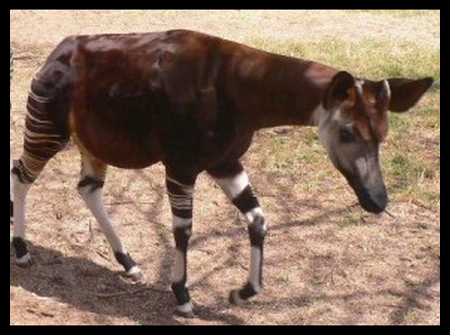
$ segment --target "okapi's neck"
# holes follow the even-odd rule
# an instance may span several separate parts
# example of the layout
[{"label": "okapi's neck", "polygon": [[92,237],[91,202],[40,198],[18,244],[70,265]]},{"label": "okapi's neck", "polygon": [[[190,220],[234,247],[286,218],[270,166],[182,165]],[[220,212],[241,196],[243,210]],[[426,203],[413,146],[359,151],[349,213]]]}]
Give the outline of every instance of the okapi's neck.
[{"label": "okapi's neck", "polygon": [[324,93],[333,77],[338,72],[334,69],[317,63],[276,55],[264,53],[257,53],[241,59],[237,66],[237,81],[236,94],[239,106],[245,117],[246,122],[251,128],[256,129],[288,125],[317,125],[317,118],[313,115],[315,110],[321,105]]}]

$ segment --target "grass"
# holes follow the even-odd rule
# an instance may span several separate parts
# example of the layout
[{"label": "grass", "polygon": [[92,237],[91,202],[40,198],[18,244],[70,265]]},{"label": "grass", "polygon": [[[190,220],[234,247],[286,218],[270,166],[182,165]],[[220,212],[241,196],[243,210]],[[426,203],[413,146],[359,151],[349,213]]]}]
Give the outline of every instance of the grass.
[{"label": "grass", "polygon": [[[247,41],[255,47],[289,56],[312,60],[350,71],[358,76],[375,79],[400,76],[418,77],[423,76],[433,76],[437,81],[434,87],[440,87],[440,50],[430,50],[423,46],[416,44],[403,45],[391,40],[379,39],[372,37],[365,37],[357,42],[349,43],[338,39],[324,38],[313,43],[304,44],[294,41],[260,40],[256,39]],[[415,59],[412,64],[410,59]]]},{"label": "grass", "polygon": [[[350,43],[335,39],[326,38],[312,44],[304,44],[291,41],[261,40],[251,40],[249,44],[268,51],[281,53],[289,56],[315,60],[342,69],[346,69],[359,76],[377,80],[392,77],[420,78],[431,75],[435,80],[432,90],[414,110],[406,115],[390,114],[390,138],[383,147],[382,158],[390,190],[395,199],[408,199],[432,208],[438,208],[440,200],[440,50],[430,50],[418,44],[402,45],[393,40],[366,38],[356,43]],[[264,169],[284,173],[293,173],[299,176],[299,171],[315,169],[315,166],[325,166],[308,178],[315,185],[327,179],[331,171],[324,158],[325,153],[318,143],[316,133],[308,129],[292,130],[289,137],[281,137],[269,138],[265,144],[266,149],[261,146],[258,150],[265,150]],[[311,183],[305,182],[305,189],[312,190]],[[406,156],[398,152],[407,152]]]}]

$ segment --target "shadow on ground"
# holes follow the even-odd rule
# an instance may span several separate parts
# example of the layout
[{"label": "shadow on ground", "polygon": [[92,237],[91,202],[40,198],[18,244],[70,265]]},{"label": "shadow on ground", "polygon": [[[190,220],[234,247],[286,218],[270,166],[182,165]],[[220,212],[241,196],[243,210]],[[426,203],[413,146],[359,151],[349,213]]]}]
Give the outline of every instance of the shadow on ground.
[{"label": "shadow on ground", "polygon": [[[170,291],[150,285],[129,282],[118,273],[83,258],[73,257],[66,257],[59,252],[41,246],[30,244],[30,249],[35,263],[32,268],[26,269],[18,268],[14,263],[13,248],[10,244],[10,286],[19,287],[41,298],[47,298],[70,305],[78,310],[94,313],[102,317],[106,316],[115,317],[126,317],[142,325],[183,325],[183,320],[174,318],[172,308],[175,302]],[[213,321],[225,324],[244,324],[243,320],[231,315],[217,312],[205,306],[198,306],[198,318],[207,321]]]}]

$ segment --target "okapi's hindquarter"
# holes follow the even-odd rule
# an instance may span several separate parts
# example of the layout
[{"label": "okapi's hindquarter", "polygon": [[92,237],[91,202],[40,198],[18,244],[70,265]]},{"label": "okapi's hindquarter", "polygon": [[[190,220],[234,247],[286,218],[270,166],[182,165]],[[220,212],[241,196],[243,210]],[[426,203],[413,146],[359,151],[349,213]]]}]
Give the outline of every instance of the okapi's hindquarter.
[{"label": "okapi's hindquarter", "polygon": [[153,66],[156,61],[157,54],[143,51],[145,46],[150,48],[153,38],[148,37],[148,43],[141,42],[142,46],[136,46],[140,39],[131,35],[128,40],[111,38],[111,40],[102,42],[89,37],[81,37],[76,40],[78,44],[73,59],[73,67],[76,74],[73,91],[73,97],[70,108],[70,123],[71,131],[92,155],[103,162],[117,167],[134,169],[147,167],[161,160],[158,137],[158,110],[160,106],[160,92],[155,90],[156,72]]},{"label": "okapi's hindquarter", "polygon": [[14,208],[14,235],[13,244],[15,248],[17,265],[26,266],[32,262],[25,242],[25,199],[32,184],[37,178],[49,160],[64,147],[69,139],[68,116],[69,105],[71,94],[70,88],[74,82],[70,65],[73,44],[71,39],[66,39],[49,57],[46,63],[33,80],[28,98],[26,115],[23,152],[19,160],[13,161],[13,167],[11,173],[13,180]]}]

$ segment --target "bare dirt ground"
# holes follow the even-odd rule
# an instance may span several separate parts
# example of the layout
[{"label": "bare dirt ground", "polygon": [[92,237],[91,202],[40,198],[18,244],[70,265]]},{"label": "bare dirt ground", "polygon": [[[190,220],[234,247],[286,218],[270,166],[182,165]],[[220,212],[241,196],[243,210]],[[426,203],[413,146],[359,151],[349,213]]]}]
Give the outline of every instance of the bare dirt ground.
[{"label": "bare dirt ground", "polygon": [[[198,319],[187,320],[173,317],[174,300],[169,289],[173,250],[169,205],[165,195],[163,167],[158,165],[142,171],[123,171],[111,169],[104,195],[107,207],[128,249],[145,271],[143,282],[137,284],[124,279],[97,225],[75,191],[79,173],[79,159],[76,150],[70,146],[51,162],[30,193],[28,204],[29,239],[36,264],[30,269],[20,269],[14,265],[13,251],[10,246],[10,324],[187,325],[310,324],[440,324],[440,209],[424,207],[412,201],[391,202],[388,214],[377,216],[365,214],[355,205],[355,198],[342,178],[324,161],[314,169],[325,171],[329,177],[307,187],[302,186],[302,178],[314,178],[316,171],[301,171],[291,174],[261,169],[266,158],[265,143],[275,134],[271,130],[257,135],[255,147],[244,160],[269,218],[270,232],[266,246],[265,289],[260,297],[243,307],[230,306],[227,301],[228,292],[243,284],[247,274],[249,254],[245,223],[215,185],[205,176],[201,176],[196,191],[195,227],[189,266],[191,289],[198,311]],[[244,42],[257,38],[296,39],[305,42],[331,37],[351,41],[379,35],[408,43],[413,42],[432,48],[440,48],[440,36],[427,19],[417,16],[404,18],[341,11],[52,11],[10,10],[10,38],[17,56],[10,124],[11,139],[15,141],[14,156],[20,153],[26,95],[30,80],[53,47],[66,35],[111,32],[149,31],[176,28],[196,29]]]}]

